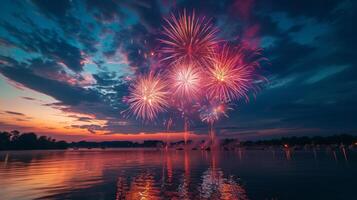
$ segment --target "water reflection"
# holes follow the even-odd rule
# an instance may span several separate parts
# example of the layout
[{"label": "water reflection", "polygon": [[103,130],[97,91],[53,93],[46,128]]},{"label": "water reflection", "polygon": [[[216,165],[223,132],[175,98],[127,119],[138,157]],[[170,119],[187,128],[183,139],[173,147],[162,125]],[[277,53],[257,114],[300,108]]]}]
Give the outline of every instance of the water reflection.
[{"label": "water reflection", "polygon": [[122,193],[125,194],[118,199],[133,199],[143,200],[150,199],[155,200],[160,199],[160,190],[158,186],[157,186],[155,182],[154,175],[147,172],[138,175],[132,180],[128,191]]},{"label": "water reflection", "polygon": [[[217,155],[214,151],[211,157],[211,166],[206,170],[202,176],[203,181],[200,187],[200,199],[211,199],[234,200],[244,200],[248,199],[244,188],[239,184],[232,175],[225,179],[223,171],[219,168],[217,168]],[[241,158],[241,153],[239,153],[239,154]]]},{"label": "water reflection", "polygon": [[[357,178],[356,165],[356,154],[343,148],[336,148],[325,152],[316,150],[306,151],[294,151],[290,149],[266,151],[248,151],[241,148],[235,152],[169,150],[165,151],[149,150],[102,150],[52,151],[0,152],[0,200],[15,199],[94,199],[140,199],[144,200],[155,199],[228,199],[232,200],[259,199],[269,199],[277,197],[281,199],[288,199],[292,193],[298,197],[304,193],[294,193],[294,191],[308,191],[312,188],[319,192],[318,183],[322,185],[318,198],[348,197],[353,190],[350,183]],[[328,191],[345,191],[337,196]],[[309,180],[317,184],[310,185],[304,180]]]},{"label": "water reflection", "polygon": [[345,146],[342,146],[340,147],[342,152],[343,152],[344,159],[347,161],[348,161],[348,159],[346,151]]},{"label": "water reflection", "polygon": [[190,164],[189,155],[189,151],[186,150],[184,153],[184,172],[180,182],[180,184],[178,187],[178,191],[180,199],[188,200],[193,198],[190,198],[189,188],[190,182]]},{"label": "water reflection", "polygon": [[4,167],[6,167],[8,160],[9,155],[10,154],[6,153],[4,161]]},{"label": "water reflection", "polygon": [[[208,157],[211,159],[208,168],[204,171],[199,179],[195,182],[191,182],[191,166],[190,155],[191,151],[187,151],[183,152],[183,157],[181,161],[182,154],[177,154],[177,152],[169,152],[167,151],[163,153],[164,161],[162,164],[161,179],[155,179],[160,175],[153,172],[156,170],[152,170],[143,171],[133,178],[127,178],[124,174],[118,178],[116,199],[143,199],[181,199],[185,200],[194,199],[206,199],[239,200],[248,199],[245,191],[233,176],[228,176],[226,177],[221,169],[217,167],[217,158],[218,154],[213,153]],[[172,157],[175,157],[174,161],[177,166],[177,170],[181,172],[179,164],[182,160],[182,174],[174,178],[178,180],[173,181],[173,174]]]}]

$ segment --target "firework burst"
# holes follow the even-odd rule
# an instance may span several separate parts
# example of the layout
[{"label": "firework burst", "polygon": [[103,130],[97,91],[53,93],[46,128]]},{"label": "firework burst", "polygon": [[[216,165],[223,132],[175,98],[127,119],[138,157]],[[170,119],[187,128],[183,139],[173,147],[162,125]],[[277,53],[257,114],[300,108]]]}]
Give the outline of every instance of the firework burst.
[{"label": "firework burst", "polygon": [[244,98],[248,101],[248,93],[250,90],[257,91],[254,83],[256,78],[256,70],[259,65],[259,61],[252,59],[246,59],[246,53],[242,47],[230,47],[229,45],[225,44],[215,58],[212,66],[208,68],[207,72],[206,81],[206,89],[210,98],[223,102],[230,102],[236,100],[240,98]]},{"label": "firework burst", "polygon": [[188,103],[191,102],[199,97],[201,88],[201,70],[196,67],[192,64],[177,64],[171,71],[169,77],[171,90],[176,99],[182,104]]},{"label": "firework burst", "polygon": [[228,117],[227,112],[227,111],[232,109],[225,104],[220,102],[214,102],[216,101],[203,105],[199,110],[199,114],[201,121],[207,123],[211,125],[213,125],[213,123],[219,120],[222,116],[227,117]]},{"label": "firework burst", "polygon": [[134,116],[135,115],[137,119],[141,119],[144,121],[153,121],[157,116],[159,112],[165,111],[168,106],[167,96],[168,94],[165,82],[157,77],[150,74],[151,75],[139,77],[133,86],[131,87],[130,94],[127,101],[129,105],[130,110]]},{"label": "firework burst", "polygon": [[184,10],[183,13],[179,14],[177,18],[173,13],[169,18],[165,18],[166,24],[163,28],[163,37],[158,40],[162,43],[162,47],[160,50],[162,57],[161,61],[166,62],[170,64],[183,62],[185,63],[189,62],[193,62],[200,66],[206,66],[210,62],[216,46],[218,42],[216,36],[218,29],[214,27],[210,20],[203,17],[199,17],[195,15],[195,11],[191,14],[187,14],[186,10]]}]

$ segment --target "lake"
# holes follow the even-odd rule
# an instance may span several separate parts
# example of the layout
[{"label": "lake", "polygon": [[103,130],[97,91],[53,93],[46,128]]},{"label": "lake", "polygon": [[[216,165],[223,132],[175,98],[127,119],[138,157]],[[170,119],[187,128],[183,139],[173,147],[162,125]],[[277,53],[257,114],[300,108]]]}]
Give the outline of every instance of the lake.
[{"label": "lake", "polygon": [[264,199],[356,199],[357,163],[357,151],[347,151],[345,155],[338,149],[334,151],[321,150],[317,151],[309,150],[293,151],[275,150],[244,150],[215,152],[203,151],[181,151],[173,150],[163,151],[151,149],[93,149],[87,150],[29,151],[7,151],[0,152],[0,200],[55,199],[91,199],[95,200],[108,199],[181,199],[225,199],[229,200]]}]

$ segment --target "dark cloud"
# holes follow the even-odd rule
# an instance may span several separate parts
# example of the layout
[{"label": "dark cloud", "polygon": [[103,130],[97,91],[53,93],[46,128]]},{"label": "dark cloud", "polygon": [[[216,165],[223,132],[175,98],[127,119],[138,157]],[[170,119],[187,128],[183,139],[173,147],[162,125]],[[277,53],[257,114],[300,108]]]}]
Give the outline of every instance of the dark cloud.
[{"label": "dark cloud", "polygon": [[28,130],[32,128],[33,128],[35,127],[27,126],[23,126],[11,124],[6,123],[2,122],[0,122],[0,126],[2,129],[3,130],[9,131],[16,130],[22,130],[26,129]]},{"label": "dark cloud", "polygon": [[131,10],[135,12],[139,17],[140,22],[147,30],[151,32],[156,31],[156,30],[160,25],[162,21],[161,16],[161,11],[159,5],[156,0],[144,0],[132,1],[129,0],[121,2],[123,3],[122,5],[127,7]]},{"label": "dark cloud", "polygon": [[29,53],[41,53],[45,57],[56,61],[59,63],[63,63],[70,69],[77,72],[82,70],[82,57],[79,49],[69,43],[58,35],[55,30],[39,29],[31,33],[21,30],[7,22],[1,21],[0,24],[13,38],[17,38],[14,40],[9,40],[13,45]]},{"label": "dark cloud", "polygon": [[290,17],[299,17],[303,16],[315,18],[319,20],[332,20],[332,13],[339,5],[344,2],[340,0],[316,0],[312,1],[306,0],[293,0],[289,1],[281,0],[268,0],[266,1],[256,1],[257,5],[256,4],[257,9],[260,9],[264,11],[268,11],[283,12],[287,13]]},{"label": "dark cloud", "polygon": [[119,2],[110,0],[87,0],[86,3],[86,7],[89,11],[94,13],[95,18],[100,21],[105,21],[120,20],[126,16],[120,9],[120,7]]},{"label": "dark cloud", "polygon": [[80,117],[76,120],[84,122],[89,122],[93,120],[92,118],[86,117]]},{"label": "dark cloud", "polygon": [[12,45],[14,44],[10,42],[5,39],[1,38],[0,39],[0,46],[6,47],[10,48],[15,46]]},{"label": "dark cloud", "polygon": [[15,120],[20,122],[29,121],[29,119],[21,118],[16,118]]},{"label": "dark cloud", "polygon": [[44,13],[50,16],[61,17],[65,17],[71,7],[71,1],[69,0],[54,1],[48,0],[32,0],[32,2],[38,6],[41,10]]},{"label": "dark cloud", "polygon": [[90,122],[94,119],[93,118],[89,117],[84,117],[76,115],[68,115],[68,117],[74,118],[78,121],[85,122]]},{"label": "dark cloud", "polygon": [[107,130],[103,127],[98,125],[71,125],[72,128],[77,128],[84,129],[88,130],[89,133],[94,134],[97,132],[95,131],[103,130]]},{"label": "dark cloud", "polygon": [[297,25],[292,25],[294,26],[290,27],[288,31],[291,32],[298,32],[302,30],[303,26],[304,25],[299,24],[295,24]]},{"label": "dark cloud", "polygon": [[136,71],[140,73],[142,72],[146,72],[150,66],[151,62],[150,60],[151,54],[150,56],[151,51],[154,51],[155,45],[157,41],[153,34],[149,33],[147,29],[143,25],[138,23],[115,33],[113,41],[111,45],[111,49],[103,54],[109,57],[114,56],[118,50],[122,52],[127,58],[130,66]]},{"label": "dark cloud", "polygon": [[301,44],[293,41],[289,38],[281,38],[275,43],[273,47],[266,49],[265,51],[267,55],[266,56],[270,59],[271,65],[269,69],[270,72],[275,74],[282,75],[286,75],[285,72],[293,70],[301,70],[295,67],[300,64],[304,64],[304,59],[316,49],[312,46]]},{"label": "dark cloud", "polygon": [[[34,0],[33,2],[39,9],[42,14],[57,23],[60,28],[62,29],[68,38],[74,38],[80,43],[86,47],[82,51],[89,53],[93,53],[97,51],[96,47],[97,41],[93,34],[92,35],[92,30],[95,28],[93,24],[85,22],[79,19],[75,15],[74,9],[80,7],[83,2],[79,1],[73,2],[69,0],[59,1],[54,2],[49,0]],[[21,15],[17,17],[21,18]]]},{"label": "dark cloud", "polygon": [[[229,13],[230,9],[233,9],[232,5],[234,4],[234,0],[222,1],[209,0],[205,1],[193,1],[185,0],[187,1],[183,1],[177,2],[176,6],[171,9],[173,11],[179,11],[185,9],[189,11],[193,11],[194,10],[198,12],[199,14],[204,15],[208,15],[212,17],[223,14],[232,14],[234,13]],[[237,14],[240,12],[237,10],[235,10],[235,14]]]},{"label": "dark cloud", "polygon": [[36,101],[37,99],[30,97],[21,97],[24,99],[32,101]]},{"label": "dark cloud", "polygon": [[354,24],[352,19],[356,18],[357,14],[355,11],[357,8],[357,2],[353,1],[348,1],[342,6],[341,6],[337,13],[343,13],[337,16],[331,24],[332,28],[331,31],[318,38],[317,37],[317,42],[322,44],[322,48],[334,47],[330,50],[335,50],[329,55],[327,55],[326,62],[339,65],[344,64],[356,66],[357,64],[356,58],[357,54],[355,50],[355,46],[357,43],[357,39],[355,36],[357,33],[357,28]]},{"label": "dark cloud", "polygon": [[32,89],[39,92],[49,95],[62,102],[69,105],[76,105],[83,101],[88,102],[100,102],[100,98],[99,95],[90,90],[85,89],[80,87],[68,85],[68,84],[55,80],[49,79],[35,74],[32,69],[24,68],[22,63],[13,63],[9,66],[4,66],[0,68],[0,73],[11,80],[21,84],[28,88]]},{"label": "dark cloud", "polygon": [[13,115],[24,116],[26,116],[22,113],[10,111],[5,111],[5,113]]}]

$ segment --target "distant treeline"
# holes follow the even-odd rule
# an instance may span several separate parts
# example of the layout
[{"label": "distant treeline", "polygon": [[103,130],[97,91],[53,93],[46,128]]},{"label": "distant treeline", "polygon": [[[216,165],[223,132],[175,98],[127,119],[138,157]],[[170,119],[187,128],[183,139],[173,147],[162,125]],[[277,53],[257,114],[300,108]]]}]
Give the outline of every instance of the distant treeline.
[{"label": "distant treeline", "polygon": [[129,141],[115,141],[95,142],[89,142],[85,141],[75,142],[70,143],[69,146],[73,148],[129,148],[138,147],[147,148],[158,147],[163,145],[163,142],[161,141],[155,140],[152,140],[148,141],[144,141],[141,143]]},{"label": "distant treeline", "polygon": [[357,141],[357,136],[354,136],[346,134],[340,134],[342,135],[324,136],[326,137],[321,136],[317,136],[309,137],[305,136],[301,137],[284,137],[277,139],[262,140],[254,141],[249,141],[241,142],[241,145],[245,146],[258,145],[267,145],[272,146],[288,144],[289,145],[307,145],[305,144],[312,145],[330,145],[337,144],[337,145],[341,144],[348,145],[355,144]]},{"label": "distant treeline", "polygon": [[69,146],[68,145],[65,141],[56,141],[56,140],[49,137],[43,136],[38,137],[35,133],[29,132],[31,133],[21,133],[18,131],[14,130],[14,131],[9,132],[3,131],[5,132],[0,132],[0,150],[22,150],[43,149],[65,149]]},{"label": "distant treeline", "polygon": [[35,133],[29,132],[31,133],[21,133],[15,130],[10,132],[0,132],[0,150],[25,150],[48,149],[56,149],[79,148],[119,148],[142,147],[155,147],[162,146],[164,142],[155,140],[149,141],[145,141],[141,143],[134,142],[128,141],[119,141],[97,142],[90,142],[84,141],[68,143],[65,141],[57,141],[51,137],[41,136],[38,137]]},{"label": "distant treeline", "polygon": [[[0,150],[21,150],[44,149],[56,149],[79,148],[128,148],[145,147],[149,148],[156,147],[160,147],[164,146],[164,141],[153,140],[141,142],[123,141],[90,142],[84,141],[68,143],[65,141],[57,141],[50,137],[42,136],[38,136],[34,133],[21,133],[17,130],[9,132],[0,132]],[[240,141],[236,139],[225,139],[221,141],[221,145],[224,146],[232,144],[242,146],[254,146],[258,145],[271,146],[279,146],[287,144],[292,146],[295,145],[327,145],[342,144],[347,145],[356,144],[357,140],[357,136],[343,134],[341,135],[337,135],[322,137],[323,136],[305,137],[285,137],[277,139],[250,141]],[[179,146],[185,143],[182,141],[170,143],[173,146]],[[192,144],[191,140],[188,144]],[[205,143],[201,140],[201,144]]]}]

